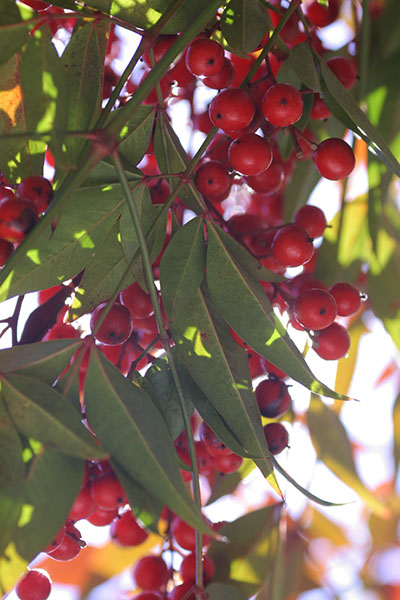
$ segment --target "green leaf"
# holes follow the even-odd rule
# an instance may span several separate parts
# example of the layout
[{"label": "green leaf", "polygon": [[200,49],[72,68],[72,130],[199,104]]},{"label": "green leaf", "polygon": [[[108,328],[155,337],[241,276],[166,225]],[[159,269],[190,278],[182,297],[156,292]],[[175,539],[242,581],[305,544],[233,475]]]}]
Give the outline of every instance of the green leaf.
[{"label": "green leaf", "polygon": [[312,394],[309,409],[307,413],[307,421],[312,441],[316,450],[318,458],[336,475],[359,495],[373,512],[381,516],[389,515],[389,508],[372,491],[368,490],[358,476],[354,462],[351,445],[344,427],[336,414],[321,402],[319,398]]},{"label": "green leaf", "polygon": [[[140,28],[148,29],[155,25],[163,14],[167,11],[171,4],[170,0],[143,0],[139,3],[135,4],[133,11],[130,1],[121,2],[120,0],[90,0],[84,4],[90,7],[98,9],[102,12],[109,14]],[[190,25],[201,10],[208,4],[208,0],[185,0],[174,13],[162,29],[162,34],[170,34],[182,31]]]},{"label": "green leaf", "polygon": [[55,340],[25,345],[18,345],[8,349],[0,350],[0,357],[1,373],[10,373],[18,371],[21,374],[35,377],[49,384],[53,383],[68,364],[71,358],[82,342],[79,340],[65,339]]},{"label": "green leaf", "polygon": [[49,544],[65,521],[82,484],[84,469],[84,461],[58,453],[53,449],[47,448],[35,457],[27,478],[24,509],[20,521],[20,526],[15,535],[15,545],[20,556],[30,561]]},{"label": "green leaf", "polygon": [[[104,61],[109,25],[105,20],[91,22],[75,29],[67,46],[62,55],[62,63],[64,67],[67,85],[68,103],[68,110],[67,127],[69,131],[86,131],[92,128],[100,114],[101,108]],[[79,155],[86,141],[81,137],[65,137],[64,142],[64,154],[62,168],[66,170],[78,166]]]},{"label": "green leaf", "polygon": [[222,33],[230,46],[236,51],[247,54],[255,50],[268,30],[268,23],[262,5],[256,0],[230,0],[223,13],[220,20]]},{"label": "green leaf", "polygon": [[239,589],[233,585],[229,584],[221,583],[217,582],[208,585],[205,590],[205,592],[210,600],[246,600],[247,596]]},{"label": "green leaf", "polygon": [[33,377],[19,374],[3,375],[1,380],[5,403],[15,425],[20,432],[56,449],[61,453],[80,458],[101,458],[106,455],[97,445],[90,434],[81,423],[81,414],[60,393],[42,381]]},{"label": "green leaf", "polygon": [[[170,367],[167,358],[163,356],[152,363],[151,367],[146,371],[145,378],[151,388],[145,388],[151,396],[154,402],[159,409],[160,413],[164,418],[173,440],[184,430],[184,423],[178,395]],[[186,404],[189,415],[191,416],[193,409],[191,398],[185,393]]]},{"label": "green leaf", "polygon": [[2,64],[10,59],[29,39],[29,32],[33,25],[21,21],[21,16],[18,5],[11,0],[2,0],[0,4],[0,64]]},{"label": "green leaf", "polygon": [[154,106],[140,105],[134,115],[126,124],[120,133],[120,139],[122,140],[119,144],[118,149],[119,155],[133,165],[137,165],[143,157],[150,143],[154,122]]},{"label": "green leaf", "polygon": [[[400,176],[400,165],[394,156],[380,132],[375,128],[353,98],[344,87],[331,70],[324,62],[319,61],[323,82],[328,92],[326,99],[328,106],[335,115],[335,102],[347,116],[347,123],[355,133],[365,140],[372,150],[396,175]],[[342,115],[337,115],[340,120]]]},{"label": "green leaf", "polygon": [[17,525],[23,502],[25,470],[24,463],[22,459],[22,447],[19,435],[14,426],[6,408],[2,397],[0,395],[0,555],[3,553],[9,542]]},{"label": "green leaf", "polygon": [[[157,116],[154,137],[154,148],[155,154],[161,173],[174,173],[178,174],[184,172],[189,164],[189,160],[187,155],[165,112],[159,112]],[[169,182],[171,191],[173,191],[179,186],[179,197],[194,213],[199,214],[203,209],[203,201],[200,194],[192,181],[182,185],[177,175],[176,177],[164,178]]]},{"label": "green leaf", "polygon": [[86,379],[85,398],[88,421],[105,449],[110,452],[111,456],[135,481],[178,514],[187,522],[205,532],[209,531],[187,492],[179,472],[176,452],[164,420],[150,397],[140,387],[131,383],[93,347],[88,371]]},{"label": "green leaf", "polygon": [[[96,248],[80,282],[71,307],[71,315],[73,320],[84,314],[92,312],[97,305],[108,299],[117,286],[125,272],[127,267],[127,262],[123,250],[119,232],[120,226],[119,222],[116,222],[108,233]],[[134,281],[132,273],[127,273],[119,289],[124,289]]]},{"label": "green leaf", "polygon": [[219,530],[220,534],[225,536],[230,540],[229,544],[223,544],[219,542],[213,541],[207,555],[213,560],[220,580],[234,585],[245,592],[247,597],[256,593],[269,573],[273,564],[279,537],[279,522],[282,508],[282,504],[276,504],[246,514],[232,522],[224,524]]},{"label": "green leaf", "polygon": [[331,390],[315,378],[299,351],[274,313],[267,296],[260,283],[238,265],[231,256],[220,233],[220,229],[208,223],[207,280],[211,295],[223,317],[245,342],[249,344],[253,349],[297,381],[317,393],[340,399],[349,399]]},{"label": "green leaf", "polygon": [[[0,273],[0,301],[15,295],[51,287],[74,276],[88,264],[97,245],[102,242],[120,213],[124,202],[124,195],[119,184],[108,184],[81,188],[70,197],[61,214],[55,218],[54,212],[49,212],[37,225],[12,256]],[[53,227],[54,218],[57,222],[57,227]]]},{"label": "green leaf", "polygon": [[226,495],[233,493],[245,477],[250,474],[255,467],[254,461],[249,460],[244,460],[244,461],[238,471],[230,474],[221,474],[217,473],[212,485],[211,494],[207,501],[207,506],[218,500],[220,498]]},{"label": "green leaf", "polygon": [[308,42],[304,42],[295,46],[290,50],[289,59],[289,63],[292,69],[306,87],[316,92],[321,92],[321,87],[320,82],[314,59]]}]

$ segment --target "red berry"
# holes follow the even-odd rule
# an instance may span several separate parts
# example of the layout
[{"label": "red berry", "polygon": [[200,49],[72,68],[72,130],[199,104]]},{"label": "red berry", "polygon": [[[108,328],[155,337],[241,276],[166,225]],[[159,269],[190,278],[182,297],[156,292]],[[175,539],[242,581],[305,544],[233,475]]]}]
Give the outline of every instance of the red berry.
[{"label": "red berry", "polygon": [[294,316],[299,323],[307,329],[316,330],[324,329],[333,323],[337,315],[337,306],[334,297],[327,291],[319,289],[308,289],[298,296],[294,302],[293,307]]},{"label": "red berry", "polygon": [[135,518],[131,510],[129,509],[120,514],[111,524],[111,537],[115,543],[121,546],[136,546],[142,544],[147,539],[148,535],[147,531],[142,527],[139,524]]},{"label": "red berry", "polygon": [[255,114],[255,105],[248,92],[240,88],[229,88],[222,91],[214,97],[209,106],[209,112],[210,118],[214,125],[225,131],[238,131],[243,129],[251,123]]},{"label": "red berry", "polygon": [[291,398],[289,394],[287,385],[279,379],[265,379],[259,383],[255,390],[255,393],[260,412],[264,416],[270,418],[276,418],[281,416],[289,409],[291,402]]},{"label": "red berry", "polygon": [[326,360],[338,360],[346,355],[350,346],[350,338],[346,328],[334,321],[328,328],[315,332],[312,346],[316,353],[322,358]]},{"label": "red berry", "polygon": [[326,119],[331,116],[331,112],[319,93],[314,94],[313,105],[311,115],[312,119],[322,120]]},{"label": "red berry", "polygon": [[101,508],[97,507],[93,514],[87,519],[90,523],[98,527],[103,526],[109,525],[118,515],[118,510],[117,508],[110,510],[105,510]]},{"label": "red berry", "polygon": [[306,229],[310,236],[314,239],[323,235],[327,224],[324,212],[318,207],[310,205],[305,205],[297,211],[294,220],[296,224]]},{"label": "red berry", "polygon": [[357,75],[357,71],[354,63],[351,59],[341,56],[335,56],[328,59],[326,63],[340,81],[345,88],[349,90],[353,85],[356,79]]},{"label": "red berry", "polygon": [[268,169],[272,161],[272,151],[269,142],[262,137],[254,133],[248,133],[234,140],[229,147],[228,152],[229,159],[232,166],[235,170],[245,175],[257,175]]},{"label": "red berry", "polygon": [[137,595],[132,598],[132,600],[163,600],[163,596],[159,593],[154,591],[144,591]]},{"label": "red berry", "polygon": [[325,27],[329,25],[335,21],[338,17],[340,8],[338,0],[329,0],[329,5],[322,4],[317,0],[313,0],[306,8],[306,14],[308,18],[312,24],[318,27]]},{"label": "red berry", "polygon": [[137,282],[135,282],[120,292],[120,301],[130,312],[133,318],[144,318],[148,317],[154,313],[154,309],[152,303],[150,295],[141,288]]},{"label": "red berry", "polygon": [[226,193],[230,189],[231,183],[231,178],[223,165],[216,161],[208,161],[200,165],[195,174],[195,184],[200,193],[212,198],[220,196]]},{"label": "red berry", "polygon": [[357,288],[350,284],[345,282],[339,282],[332,286],[329,291],[336,300],[339,316],[350,316],[357,312],[361,305],[361,295]]},{"label": "red berry", "polygon": [[12,243],[2,239],[0,239],[0,267],[4,265],[7,261],[10,255],[13,253],[14,247]]},{"label": "red berry", "polygon": [[194,592],[187,596],[187,594],[191,588],[194,588],[194,584],[193,581],[188,581],[176,586],[169,592],[167,596],[168,600],[181,600],[184,596],[188,600],[195,600],[196,597]]},{"label": "red berry", "polygon": [[224,58],[224,62],[222,68],[215,74],[211,76],[203,78],[203,83],[208,87],[214,89],[221,90],[227,88],[231,85],[234,78],[234,68],[232,62],[228,58]]},{"label": "red berry", "polygon": [[[133,327],[131,315],[128,309],[124,306],[116,302],[115,302],[102,323],[95,336],[97,340],[105,344],[114,345],[120,344],[126,341],[132,332]],[[107,305],[107,302],[103,302],[96,307],[91,315],[90,324],[92,332],[101,314]]]},{"label": "red berry", "polygon": [[16,197],[12,189],[4,186],[0,186],[0,200],[2,200],[6,198],[10,199],[12,198],[16,198]]},{"label": "red berry", "polygon": [[[200,437],[208,453],[212,456],[228,455],[232,453],[232,452],[215,434],[205,421],[202,421],[199,432]],[[234,333],[232,329],[233,335]]]},{"label": "red berry", "polygon": [[227,474],[235,472],[239,469],[243,462],[243,458],[235,453],[232,453],[228,455],[221,455],[212,457],[212,461],[216,470],[221,473]]},{"label": "red berry", "polygon": [[[181,564],[180,569],[180,573],[181,577],[184,582],[189,581],[195,582],[196,576],[196,553],[191,553],[184,558]],[[203,570],[203,575],[205,583],[208,583],[213,577],[215,573],[215,566],[212,560],[206,555],[202,556]]]},{"label": "red berry", "polygon": [[278,191],[281,188],[284,181],[284,173],[282,165],[278,161],[274,159],[269,167],[264,171],[257,175],[245,177],[245,181],[251,188],[257,192],[267,194],[271,194]]},{"label": "red berry", "polygon": [[224,51],[222,46],[217,42],[213,40],[205,38],[200,38],[191,43],[186,52],[185,59],[186,65],[188,69],[193,75],[206,77],[214,75],[223,68],[224,60]]},{"label": "red berry", "polygon": [[43,551],[47,553],[51,552],[55,550],[60,546],[64,539],[65,538],[66,528],[65,524],[64,524],[49,544]]},{"label": "red berry", "polygon": [[32,569],[28,571],[16,585],[16,593],[20,600],[46,600],[50,594],[51,590],[51,581],[47,573],[41,570]]},{"label": "red berry", "polygon": [[45,178],[41,176],[37,176],[33,175],[25,179],[17,185],[16,194],[18,198],[28,200],[34,204],[38,212],[41,213],[46,210],[52,198],[53,190],[51,183]]},{"label": "red berry", "polygon": [[[195,539],[196,533],[194,528],[193,528],[180,518],[179,517],[175,517],[172,522],[171,531],[174,538],[181,548],[195,552]],[[207,545],[210,541],[210,537],[203,534],[202,539],[202,546]]]},{"label": "red berry", "polygon": [[355,157],[352,148],[343,140],[339,138],[331,138],[324,140],[313,154],[313,162],[322,176],[330,180],[339,180],[348,176],[354,168],[355,164]]},{"label": "red berry", "polygon": [[96,509],[96,505],[92,497],[91,492],[91,484],[89,481],[80,491],[69,513],[68,517],[71,521],[75,522],[81,519],[86,519],[92,515]]},{"label": "red berry", "polygon": [[53,559],[60,561],[69,561],[74,559],[80,552],[85,543],[82,541],[80,532],[69,520],[66,524],[65,536],[61,544],[55,550],[46,553]]},{"label": "red berry", "polygon": [[13,243],[22,241],[35,224],[38,217],[38,213],[36,207],[30,201],[21,199],[16,198],[5,198],[0,201],[0,238]]},{"label": "red berry", "polygon": [[285,127],[291,125],[299,120],[302,114],[303,108],[303,101],[302,96],[298,90],[290,84],[279,83],[270,87],[266,92],[262,100],[262,110],[265,117],[271,124],[280,127]]},{"label": "red berry", "polygon": [[91,494],[96,505],[104,510],[113,510],[126,503],[126,495],[116,475],[112,473],[108,473],[95,479],[91,485]]},{"label": "red berry", "polygon": [[133,576],[138,587],[145,590],[156,590],[165,587],[169,577],[169,573],[168,568],[164,560],[159,556],[149,555],[140,559],[136,564],[133,571]]},{"label": "red berry", "polygon": [[[152,48],[152,52],[155,63],[158,63],[162,58],[166,52],[173,44],[176,41],[177,37],[176,35],[164,35],[160,34],[157,38]],[[149,69],[153,67],[149,51],[145,51],[142,57],[145,63]]]},{"label": "red berry", "polygon": [[288,445],[288,433],[286,429],[282,424],[278,422],[270,423],[264,426],[264,433],[267,444],[270,452],[274,455],[278,454],[284,450]]},{"label": "red berry", "polygon": [[279,264],[285,267],[293,267],[302,265],[310,260],[314,252],[314,247],[312,241],[308,233],[304,228],[294,224],[289,224],[281,227],[275,235],[272,241],[272,250],[273,256]]}]

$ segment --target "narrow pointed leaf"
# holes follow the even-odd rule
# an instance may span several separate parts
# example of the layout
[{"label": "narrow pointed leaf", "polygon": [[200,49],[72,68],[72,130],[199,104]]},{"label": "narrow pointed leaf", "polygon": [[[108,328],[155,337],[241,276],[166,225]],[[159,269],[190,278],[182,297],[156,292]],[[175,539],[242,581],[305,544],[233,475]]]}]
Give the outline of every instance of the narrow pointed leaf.
[{"label": "narrow pointed leaf", "polygon": [[155,112],[153,106],[140,105],[134,115],[126,124],[120,135],[121,142],[119,143],[118,152],[121,156],[134,166],[138,164],[143,157],[150,143],[153,129]]},{"label": "narrow pointed leaf", "polygon": [[247,477],[255,467],[254,461],[249,460],[245,460],[242,464],[238,471],[230,474],[217,474],[213,482],[211,494],[207,501],[206,505],[209,505],[226,495],[233,493],[245,477]]},{"label": "narrow pointed leaf", "polygon": [[27,560],[31,560],[51,542],[66,519],[82,483],[84,470],[84,461],[68,456],[63,455],[52,449],[47,448],[35,457],[26,482],[25,505],[20,524],[15,536],[15,543],[18,553]]},{"label": "narrow pointed leaf", "polygon": [[368,490],[360,479],[356,470],[350,442],[344,427],[336,414],[322,403],[318,397],[312,395],[309,410],[306,415],[311,437],[319,459],[336,475],[347,485],[355,491],[372,511],[378,515],[383,516],[389,514],[389,508],[376,495],[373,491]]},{"label": "narrow pointed leaf", "polygon": [[203,531],[209,532],[186,490],[179,472],[176,452],[165,422],[151,399],[141,388],[131,383],[93,348],[86,380],[85,398],[88,421],[105,449],[110,453],[112,458],[135,480],[153,495],[158,498],[189,523]]},{"label": "narrow pointed leaf", "polygon": [[303,42],[305,43],[298,44],[290,50],[289,63],[293,70],[305,86],[316,92],[321,91],[321,87],[320,82],[312,53],[308,42]]},{"label": "narrow pointed leaf", "polygon": [[0,7],[0,64],[8,61],[29,39],[29,31],[33,26],[21,20],[21,15],[17,4],[11,0],[2,0]]},{"label": "narrow pointed leaf", "polygon": [[247,598],[246,594],[232,584],[222,583],[217,582],[211,584],[206,587],[205,592],[210,600],[246,600]]},{"label": "narrow pointed leaf", "polygon": [[299,351],[274,313],[268,298],[260,283],[242,269],[231,256],[218,227],[208,223],[209,237],[207,255],[207,280],[212,298],[226,321],[253,349],[293,378],[315,392],[339,399],[349,399],[331,390],[315,378]]},{"label": "narrow pointed leaf", "polygon": [[25,467],[22,458],[22,447],[19,435],[14,426],[4,403],[3,399],[0,394],[0,556],[12,538],[13,532],[17,525],[18,519],[22,508],[24,489]]},{"label": "narrow pointed leaf", "polygon": [[225,9],[221,17],[221,31],[230,46],[235,50],[246,54],[254,51],[268,30],[267,20],[261,3],[256,0],[230,0]]},{"label": "narrow pointed leaf", "polygon": [[20,432],[28,437],[32,437],[46,445],[55,448],[61,453],[80,458],[102,458],[106,454],[96,445],[93,438],[81,423],[81,415],[62,395],[53,388],[36,378],[24,375],[9,374],[2,377],[2,389],[7,408],[15,425]]}]

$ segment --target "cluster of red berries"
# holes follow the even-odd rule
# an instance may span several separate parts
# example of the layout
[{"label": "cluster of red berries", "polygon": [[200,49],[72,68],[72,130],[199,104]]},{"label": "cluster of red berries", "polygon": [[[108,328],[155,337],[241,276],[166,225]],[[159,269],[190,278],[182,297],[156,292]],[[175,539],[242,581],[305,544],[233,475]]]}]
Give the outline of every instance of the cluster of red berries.
[{"label": "cluster of red berries", "polygon": [[43,177],[34,175],[27,178],[20,182],[16,187],[14,192],[11,186],[5,185],[0,186],[0,267],[4,265],[7,260],[14,250],[14,244],[20,243],[26,236],[36,223],[39,217],[46,209],[52,197],[53,192],[51,183]]}]

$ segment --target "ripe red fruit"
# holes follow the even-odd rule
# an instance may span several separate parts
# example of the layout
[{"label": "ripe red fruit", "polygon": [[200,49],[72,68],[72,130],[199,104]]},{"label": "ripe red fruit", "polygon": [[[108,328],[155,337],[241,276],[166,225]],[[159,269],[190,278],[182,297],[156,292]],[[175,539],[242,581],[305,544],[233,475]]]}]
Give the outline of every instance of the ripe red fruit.
[{"label": "ripe red fruit", "polygon": [[232,452],[215,434],[205,421],[202,421],[199,432],[200,437],[208,453],[212,456],[228,455],[232,453]]},{"label": "ripe red fruit", "polygon": [[2,239],[0,239],[0,267],[4,265],[8,259],[9,257],[13,252],[14,248],[12,243]]},{"label": "ripe red fruit", "polygon": [[357,71],[356,67],[354,63],[351,59],[345,57],[339,56],[334,56],[327,60],[327,63],[326,63],[340,81],[345,88],[349,90],[353,85],[356,79],[357,75]]},{"label": "ripe red fruit", "polygon": [[[155,63],[158,63],[162,58],[166,52],[172,45],[176,41],[177,37],[176,35],[159,35],[156,40],[152,48],[152,52]],[[152,68],[152,64],[149,51],[145,51],[142,57],[147,67]]]},{"label": "ripe red fruit", "polygon": [[328,328],[315,332],[312,346],[316,353],[322,358],[326,360],[338,360],[346,355],[350,346],[350,338],[346,328],[334,321]]},{"label": "ripe red fruit", "polygon": [[163,596],[159,593],[154,591],[144,591],[137,595],[132,598],[132,600],[163,600]]},{"label": "ripe red fruit", "polygon": [[200,193],[201,193],[212,198],[220,196],[226,193],[230,189],[231,183],[231,178],[223,165],[216,161],[208,161],[200,165],[195,174],[195,184]]},{"label": "ripe red fruit", "polygon": [[311,118],[319,120],[324,120],[331,116],[331,112],[319,93],[314,94],[313,105],[311,114]]},{"label": "ripe red fruit", "polygon": [[168,581],[169,575],[168,568],[165,562],[160,556],[149,555],[140,559],[136,564],[133,571],[133,575],[137,586],[145,590],[156,590],[164,587]]},{"label": "ripe red fruit", "polygon": [[245,177],[245,181],[251,188],[257,192],[267,194],[271,194],[278,191],[281,188],[284,181],[284,173],[282,165],[277,160],[273,160],[270,166],[263,172],[257,175]]},{"label": "ripe red fruit", "polygon": [[79,554],[81,550],[86,544],[82,541],[80,532],[71,522],[67,522],[66,527],[65,536],[61,544],[54,550],[50,552],[48,550],[47,554],[52,558],[59,561],[63,561],[63,562],[72,560]]},{"label": "ripe red fruit", "polygon": [[[127,308],[119,303],[115,302],[102,323],[95,336],[97,340],[105,344],[114,345],[120,344],[126,341],[129,337],[133,329],[131,314]],[[107,302],[103,302],[96,307],[91,315],[90,324],[91,330],[93,330],[100,316],[107,305]]]},{"label": "ripe red fruit", "polygon": [[120,546],[136,546],[142,544],[147,539],[148,535],[147,531],[142,527],[138,523],[130,509],[128,509],[122,513],[115,519],[113,521],[110,529],[111,537],[116,544]]},{"label": "ripe red fruit", "polygon": [[91,495],[96,505],[104,510],[112,510],[117,508],[126,502],[126,495],[118,479],[114,473],[106,473],[92,481],[91,488]]},{"label": "ripe red fruit", "polygon": [[225,57],[222,68],[215,74],[211,76],[203,78],[203,83],[208,87],[214,89],[221,90],[228,87],[232,84],[234,77],[234,68],[232,63],[229,59]]},{"label": "ripe red fruit", "polygon": [[304,228],[294,224],[289,224],[281,227],[276,233],[272,241],[272,252],[273,256],[279,264],[285,267],[293,267],[302,265],[310,260],[314,252],[314,247],[312,241],[308,233]]},{"label": "ripe red fruit", "polygon": [[259,383],[255,390],[255,394],[261,415],[270,418],[276,418],[281,416],[289,409],[291,402],[291,398],[286,384],[279,379],[265,379]]},{"label": "ripe red fruit", "polygon": [[195,594],[194,592],[187,596],[190,589],[194,587],[193,581],[186,581],[181,584],[176,586],[169,592],[167,596],[168,600],[181,600],[184,596],[188,600],[195,600]]},{"label": "ripe red fruit", "polygon": [[38,213],[34,204],[27,200],[20,199],[16,198],[5,198],[0,201],[0,238],[13,243],[22,241],[35,224],[38,217]]},{"label": "ripe red fruit", "polygon": [[301,325],[307,329],[316,330],[324,329],[333,323],[337,315],[337,306],[334,297],[327,291],[319,289],[310,289],[305,291],[296,298],[293,305],[293,310],[295,318]]},{"label": "ripe red fruit", "polygon": [[2,200],[6,198],[14,198],[16,197],[12,189],[4,186],[1,186],[0,189],[0,200]]},{"label": "ripe red fruit", "polygon": [[334,22],[337,18],[339,14],[339,8],[340,8],[338,0],[329,0],[329,4],[328,6],[321,4],[318,0],[314,0],[306,6],[306,14],[308,18],[312,24],[318,27],[325,27],[329,25]]},{"label": "ripe red fruit", "polygon": [[272,161],[272,151],[269,142],[262,137],[254,133],[248,133],[232,141],[229,147],[228,152],[229,159],[232,166],[236,171],[248,176],[257,175],[268,169]]},{"label": "ripe red fruit", "polygon": [[82,487],[77,497],[76,498],[68,516],[69,520],[75,522],[81,519],[86,519],[92,515],[96,509],[96,505],[92,497],[91,492],[91,483],[89,482],[83,487]]},{"label": "ripe red fruit", "polygon": [[339,282],[332,286],[329,291],[336,300],[339,316],[350,316],[357,312],[361,305],[362,298],[358,289],[349,283],[343,282]]},{"label": "ripe red fruit", "polygon": [[46,210],[53,196],[53,189],[51,183],[45,178],[41,176],[37,176],[33,175],[25,179],[17,185],[16,193],[17,197],[23,199],[28,200],[34,204],[38,212],[41,213]]},{"label": "ripe red fruit", "polygon": [[146,318],[153,314],[154,310],[150,295],[141,288],[137,282],[135,282],[120,292],[120,301],[130,312],[133,318]]},{"label": "ripe red fruit", "polygon": [[[195,537],[196,533],[194,528],[193,528],[180,518],[179,517],[175,517],[172,522],[171,531],[174,538],[181,548],[195,552]],[[211,538],[206,535],[202,535],[202,546],[206,545],[210,542]]]},{"label": "ripe red fruit", "polygon": [[190,44],[186,52],[185,59],[186,65],[188,69],[193,75],[206,77],[214,75],[223,67],[224,61],[224,51],[222,46],[217,42],[213,40],[205,38],[199,38]]},{"label": "ripe red fruit", "polygon": [[303,108],[303,101],[302,96],[298,90],[291,85],[283,83],[279,83],[269,87],[262,99],[262,111],[266,119],[273,125],[280,127],[285,127],[291,125],[299,120],[302,114]]},{"label": "ripe red fruit", "polygon": [[255,105],[248,92],[240,88],[229,88],[222,91],[214,97],[209,106],[209,115],[213,124],[225,131],[237,131],[243,129],[249,125],[253,119],[255,114]]},{"label": "ripe red fruit", "polygon": [[46,600],[50,594],[51,590],[51,581],[46,571],[33,569],[28,571],[16,585],[16,593],[20,600]]},{"label": "ripe red fruit", "polygon": [[118,515],[118,510],[117,508],[110,510],[105,510],[97,507],[93,514],[87,519],[90,523],[98,527],[103,526],[109,525]]},{"label": "ripe red fruit", "polygon": [[284,450],[288,445],[288,433],[286,429],[282,424],[278,422],[270,423],[264,426],[264,433],[270,453],[274,455],[278,454]]},{"label": "ripe red fruit", "polygon": [[355,164],[355,158],[353,150],[345,141],[340,138],[329,138],[322,142],[314,153],[312,158],[315,165],[322,176],[330,180],[338,180],[346,177],[353,171]]},{"label": "ripe red fruit", "polygon": [[47,553],[51,552],[55,550],[60,546],[64,539],[66,531],[66,527],[65,524],[64,524],[53,539],[51,541],[48,545],[48,546],[42,551]]},{"label": "ripe red fruit", "polygon": [[243,462],[243,458],[235,453],[232,453],[228,455],[223,455],[212,457],[212,461],[215,468],[218,472],[226,474],[235,472],[239,469]]},{"label": "ripe red fruit", "polygon": [[[195,553],[191,553],[184,558],[181,564],[180,569],[180,573],[181,577],[184,582],[189,581],[194,582],[196,578],[196,557]],[[203,576],[205,583],[208,583],[213,577],[215,573],[215,566],[212,560],[206,555],[202,556],[203,570]]]},{"label": "ripe red fruit", "polygon": [[323,235],[327,224],[324,212],[318,207],[310,205],[303,205],[296,213],[294,221],[298,225],[306,229],[310,236],[314,239]]}]

